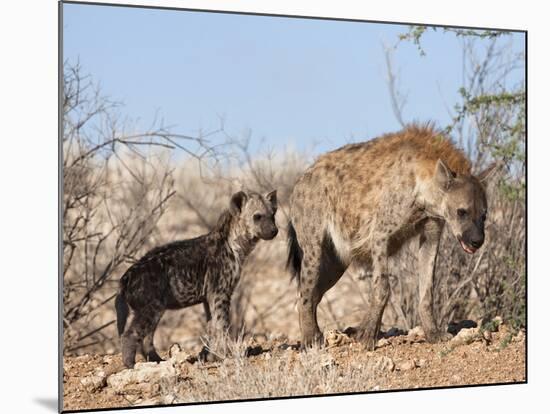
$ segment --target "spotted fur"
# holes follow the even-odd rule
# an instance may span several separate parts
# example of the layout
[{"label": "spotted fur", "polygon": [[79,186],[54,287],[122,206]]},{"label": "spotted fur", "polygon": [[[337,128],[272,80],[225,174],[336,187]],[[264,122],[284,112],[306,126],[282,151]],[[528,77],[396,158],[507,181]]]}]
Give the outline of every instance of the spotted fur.
[{"label": "spotted fur", "polygon": [[350,265],[372,270],[373,284],[368,311],[363,324],[363,336],[368,348],[372,349],[379,329],[383,311],[389,297],[388,259],[397,253],[407,240],[418,236],[420,317],[428,338],[435,341],[441,336],[433,316],[433,278],[441,231],[446,222],[466,252],[472,253],[480,247],[484,239],[484,223],[487,207],[484,188],[481,184],[488,171],[477,177],[471,174],[471,164],[462,151],[456,148],[449,138],[429,125],[412,125],[397,133],[390,134],[362,143],[350,144],[321,156],[299,179],[291,196],[288,266],[298,281],[299,300],[298,306],[303,345],[308,346],[322,341],[316,315],[317,307],[325,292],[335,284]]}]

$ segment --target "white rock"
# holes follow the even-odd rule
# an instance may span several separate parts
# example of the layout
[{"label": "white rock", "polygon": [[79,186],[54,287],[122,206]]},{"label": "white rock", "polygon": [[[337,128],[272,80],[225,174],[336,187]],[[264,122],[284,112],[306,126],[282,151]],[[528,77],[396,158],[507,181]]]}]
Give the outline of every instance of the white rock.
[{"label": "white rock", "polygon": [[451,339],[451,344],[455,345],[468,344],[472,342],[477,339],[481,339],[479,332],[479,328],[465,328],[460,330],[456,336]]},{"label": "white rock", "polygon": [[147,384],[149,385],[158,383],[162,380],[171,383],[175,383],[177,373],[174,367],[170,361],[163,361],[159,363],[153,362],[148,362],[136,363],[133,369],[126,369],[110,376],[107,379],[107,383],[116,393],[124,393],[125,387],[131,384]]},{"label": "white rock", "polygon": [[413,360],[407,360],[402,362],[401,362],[397,365],[397,369],[401,371],[405,371],[415,369],[416,367],[417,366],[415,361]]},{"label": "white rock", "polygon": [[106,380],[107,376],[104,370],[100,368],[95,368],[93,373],[81,379],[82,384],[89,392],[93,392],[98,390],[102,388],[106,385]]},{"label": "white rock", "polygon": [[384,356],[374,362],[373,365],[374,370],[382,372],[392,372],[395,368],[395,364],[393,360],[391,358]]},{"label": "white rock", "polygon": [[407,340],[414,342],[424,341],[426,338],[425,333],[422,327],[418,326],[409,330],[407,334]]},{"label": "white rock", "polygon": [[329,330],[324,333],[325,342],[325,346],[330,348],[343,345],[348,344],[352,342],[351,338],[346,334],[342,332],[335,330]]},{"label": "white rock", "polygon": [[170,361],[175,364],[180,364],[185,362],[189,362],[190,358],[191,360],[192,355],[191,355],[185,351],[181,351],[171,354],[171,356]]}]

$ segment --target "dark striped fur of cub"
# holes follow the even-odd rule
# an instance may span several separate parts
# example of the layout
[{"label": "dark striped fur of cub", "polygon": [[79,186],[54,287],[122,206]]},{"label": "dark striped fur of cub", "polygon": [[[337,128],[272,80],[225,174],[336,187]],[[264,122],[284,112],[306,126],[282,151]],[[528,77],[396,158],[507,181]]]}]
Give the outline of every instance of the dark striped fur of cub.
[{"label": "dark striped fur of cub", "polygon": [[[240,277],[242,267],[247,257],[260,239],[271,240],[277,235],[278,231],[275,221],[277,202],[276,190],[265,195],[240,191],[232,196],[229,208],[220,217],[214,229],[209,233],[193,239],[177,241],[153,249],[130,267],[120,280],[119,292],[115,301],[118,331],[121,338],[123,363],[130,368],[134,366],[136,353],[139,349],[147,361],[162,361],[153,344],[154,332],[162,316],[166,310],[183,308],[203,303],[211,335],[226,334],[229,328],[229,310],[232,293]],[[134,316],[127,327],[127,320],[131,310]]]}]

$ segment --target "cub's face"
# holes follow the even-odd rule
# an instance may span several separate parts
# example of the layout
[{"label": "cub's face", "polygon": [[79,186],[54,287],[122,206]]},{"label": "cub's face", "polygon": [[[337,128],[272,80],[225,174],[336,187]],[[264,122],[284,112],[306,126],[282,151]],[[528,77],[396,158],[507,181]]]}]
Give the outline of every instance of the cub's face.
[{"label": "cub's face", "polygon": [[254,238],[266,240],[272,240],[278,233],[278,229],[275,222],[275,214],[277,210],[277,199],[276,190],[264,195],[252,192],[247,194],[241,191],[233,195],[230,205],[231,214],[238,217],[249,235]]}]

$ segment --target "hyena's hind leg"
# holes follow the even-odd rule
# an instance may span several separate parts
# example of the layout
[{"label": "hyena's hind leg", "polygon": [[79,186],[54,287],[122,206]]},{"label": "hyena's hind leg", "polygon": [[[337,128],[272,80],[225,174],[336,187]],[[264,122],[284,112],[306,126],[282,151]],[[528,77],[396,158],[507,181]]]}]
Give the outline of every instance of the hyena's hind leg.
[{"label": "hyena's hind leg", "polygon": [[157,322],[153,321],[154,324],[150,330],[145,336],[143,340],[142,352],[145,359],[150,362],[159,362],[164,360],[157,352],[155,348],[153,343],[154,335],[156,328],[164,312],[161,311],[156,313],[157,317],[156,321]]},{"label": "hyena's hind leg", "polygon": [[[122,357],[124,365],[129,368],[133,367],[135,363],[135,358],[137,350],[141,348],[146,359],[152,360],[155,356],[160,360],[160,358],[154,349],[152,341],[155,329],[163,313],[161,309],[153,309],[149,308],[145,310],[134,311],[134,317],[130,325],[123,334],[121,339],[122,347]],[[144,340],[147,336],[147,341]]]},{"label": "hyena's hind leg", "polygon": [[323,335],[319,327],[317,319],[317,308],[323,296],[340,278],[344,274],[346,267],[341,261],[335,252],[333,244],[329,237],[326,233],[318,245],[309,245],[308,249],[304,250],[304,255],[302,260],[300,273],[298,306],[300,327],[302,335],[302,348],[314,346],[322,345],[323,341]]}]

